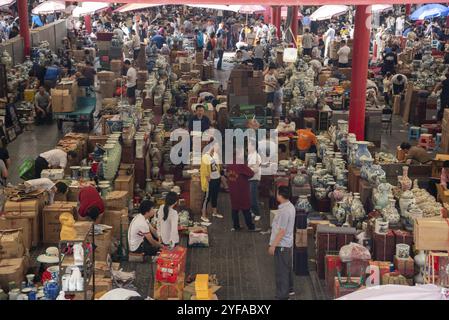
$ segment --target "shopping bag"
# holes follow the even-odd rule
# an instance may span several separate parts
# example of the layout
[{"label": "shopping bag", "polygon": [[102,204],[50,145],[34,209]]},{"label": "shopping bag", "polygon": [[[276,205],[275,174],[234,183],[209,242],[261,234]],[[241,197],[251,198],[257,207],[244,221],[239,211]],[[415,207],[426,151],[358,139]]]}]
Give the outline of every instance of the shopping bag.
[{"label": "shopping bag", "polygon": [[34,166],[34,160],[32,159],[27,159],[20,165],[19,170],[19,177],[24,180],[29,180],[34,178],[35,169]]}]

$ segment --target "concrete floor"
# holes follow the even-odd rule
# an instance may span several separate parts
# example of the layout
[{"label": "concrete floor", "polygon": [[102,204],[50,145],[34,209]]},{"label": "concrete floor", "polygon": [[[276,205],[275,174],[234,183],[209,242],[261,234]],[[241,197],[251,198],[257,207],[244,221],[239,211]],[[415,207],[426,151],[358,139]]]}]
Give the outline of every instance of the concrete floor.
[{"label": "concrete floor", "polygon": [[[207,273],[216,274],[222,288],[217,293],[220,300],[238,299],[273,299],[275,286],[273,258],[267,253],[269,236],[245,231],[237,232],[231,232],[230,204],[228,194],[222,193],[219,198],[219,210],[224,216],[224,220],[214,218],[209,228],[210,242],[210,248],[189,248],[186,269],[187,274]],[[52,149],[63,134],[59,132],[55,124],[36,127],[33,131],[24,132],[8,146],[12,162],[9,181],[13,183],[21,182],[18,176],[18,167],[25,158],[35,158],[39,153]],[[312,300],[327,299],[323,289],[323,282],[319,280],[314,270],[313,255],[313,250],[311,246],[309,253],[310,276],[295,276],[295,299],[302,300]],[[149,263],[121,262],[125,271],[136,270],[137,278],[135,284],[142,295],[152,295],[152,277]],[[383,133],[382,140],[382,150],[394,152],[396,146],[407,136],[406,129],[399,118],[395,118],[393,122],[393,130],[391,135]],[[216,78],[226,85],[232,64],[224,62],[224,71],[216,71]],[[257,224],[264,230],[268,229],[269,221],[268,206],[265,202],[261,221]],[[38,248],[32,252],[33,258],[43,252],[45,248]],[[232,54],[226,54],[225,59],[230,58]],[[65,126],[65,130],[71,130],[71,126]],[[182,239],[182,243],[186,244],[186,239]],[[240,223],[243,227],[243,218]]]}]

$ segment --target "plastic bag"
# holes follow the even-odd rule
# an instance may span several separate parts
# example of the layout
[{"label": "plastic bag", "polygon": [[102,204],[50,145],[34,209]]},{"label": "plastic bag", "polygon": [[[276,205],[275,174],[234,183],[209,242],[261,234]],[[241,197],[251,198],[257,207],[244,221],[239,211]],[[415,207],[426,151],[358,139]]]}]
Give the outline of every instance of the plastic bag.
[{"label": "plastic bag", "polygon": [[209,240],[208,235],[207,233],[195,232],[190,232],[189,237],[189,243],[188,241],[189,246],[202,247],[209,247]]},{"label": "plastic bag", "polygon": [[344,262],[349,262],[355,260],[369,260],[371,259],[371,255],[368,249],[361,245],[357,243],[351,242],[351,243],[342,247],[339,252],[340,259]]},{"label": "plastic bag", "polygon": [[34,160],[32,159],[27,159],[20,165],[19,170],[19,177],[24,180],[29,180],[34,178],[35,171],[34,164]]}]

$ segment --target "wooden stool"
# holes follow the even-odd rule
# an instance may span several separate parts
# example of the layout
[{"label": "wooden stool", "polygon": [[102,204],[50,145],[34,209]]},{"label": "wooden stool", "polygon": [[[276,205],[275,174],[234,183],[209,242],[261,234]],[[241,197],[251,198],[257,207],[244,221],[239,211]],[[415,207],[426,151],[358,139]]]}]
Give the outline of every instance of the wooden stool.
[{"label": "wooden stool", "polygon": [[135,253],[129,252],[128,257],[128,261],[131,262],[144,262],[144,253]]}]

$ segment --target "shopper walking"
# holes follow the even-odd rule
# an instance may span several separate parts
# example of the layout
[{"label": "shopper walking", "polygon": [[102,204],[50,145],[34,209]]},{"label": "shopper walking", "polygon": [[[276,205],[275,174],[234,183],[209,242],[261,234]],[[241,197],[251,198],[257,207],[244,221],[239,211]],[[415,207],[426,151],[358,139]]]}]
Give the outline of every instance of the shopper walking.
[{"label": "shopper walking", "polygon": [[131,30],[131,36],[133,52],[133,59],[136,60],[140,52],[140,42],[141,44],[140,38],[137,34],[135,30]]},{"label": "shopper walking", "polygon": [[241,229],[239,219],[239,212],[242,211],[248,230],[253,232],[260,231],[260,228],[256,228],[251,218],[250,207],[251,207],[249,187],[249,179],[254,176],[253,171],[245,164],[243,164],[243,150],[238,148],[235,152],[236,159],[234,164],[227,165],[227,174],[230,196],[231,202],[233,226],[232,231],[238,231]]},{"label": "shopper walking", "polygon": [[216,45],[216,40],[215,33],[211,33],[207,42],[206,47],[204,59],[207,60],[210,58],[213,62],[214,58],[214,53]]},{"label": "shopper walking", "polygon": [[125,78],[126,80],[127,94],[128,100],[130,105],[134,105],[136,102],[136,98],[137,78],[137,73],[136,69],[132,66],[130,61],[126,60],[124,64],[127,71]]},{"label": "shopper walking", "polygon": [[179,243],[178,222],[178,212],[174,208],[178,200],[178,195],[174,192],[169,192],[166,196],[165,200],[165,204],[160,207],[157,214],[157,218],[158,224],[157,228],[159,239],[162,244],[171,248],[175,247]]},{"label": "shopper walking", "polygon": [[313,43],[314,39],[313,35],[310,32],[308,28],[306,28],[303,36],[302,37],[302,43],[303,51],[303,55],[306,56],[306,55],[311,56]]},{"label": "shopper walking", "polygon": [[392,76],[390,72],[387,72],[384,79],[383,80],[383,91],[385,103],[386,106],[390,106],[391,101],[391,97],[392,87],[391,78]]},{"label": "shopper walking", "polygon": [[218,57],[217,68],[217,70],[222,70],[222,65],[224,53],[224,50],[226,45],[225,40],[223,36],[223,32],[221,32],[217,34],[216,45],[216,49]]},{"label": "shopper walking", "polygon": [[250,168],[254,173],[253,177],[249,180],[251,200],[251,211],[254,216],[254,221],[259,221],[261,217],[260,215],[259,194],[259,185],[261,178],[261,161],[262,163],[261,157],[257,151],[256,141],[248,143],[248,164]]},{"label": "shopper walking", "polygon": [[217,210],[218,194],[219,194],[221,179],[221,164],[220,158],[218,153],[219,149],[219,145],[216,141],[210,150],[203,155],[200,168],[201,182],[202,191],[204,192],[202,209],[202,213],[201,220],[207,223],[210,221],[207,217],[207,206],[209,202],[211,202],[212,208],[212,217],[223,218],[223,215],[219,214]]},{"label": "shopper walking", "polygon": [[351,51],[351,50],[347,44],[346,40],[342,40],[341,43],[341,48],[337,51],[338,59],[338,67],[341,68],[347,68],[349,65],[349,55]]},{"label": "shopper walking", "polygon": [[279,300],[288,300],[289,295],[294,295],[294,288],[292,267],[293,267],[292,251],[295,220],[295,208],[289,200],[290,196],[289,188],[285,186],[278,187],[277,200],[279,203],[278,212],[273,221],[268,253],[274,257],[275,278],[276,288],[275,298]]},{"label": "shopper walking", "polygon": [[263,70],[264,66],[264,61],[263,61],[265,53],[264,47],[261,44],[259,40],[258,42],[257,40],[256,45],[253,51],[254,59],[253,57],[254,70]]}]

